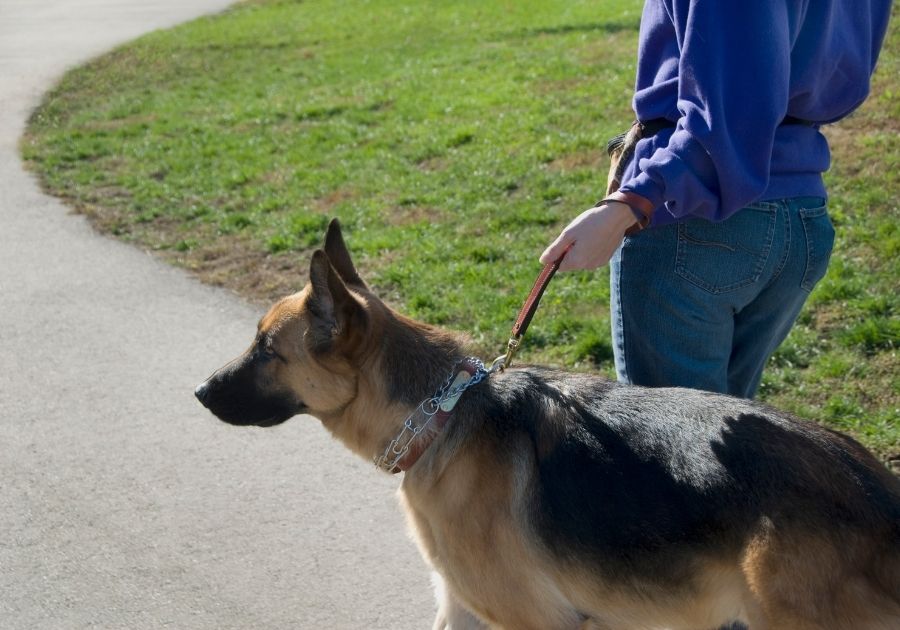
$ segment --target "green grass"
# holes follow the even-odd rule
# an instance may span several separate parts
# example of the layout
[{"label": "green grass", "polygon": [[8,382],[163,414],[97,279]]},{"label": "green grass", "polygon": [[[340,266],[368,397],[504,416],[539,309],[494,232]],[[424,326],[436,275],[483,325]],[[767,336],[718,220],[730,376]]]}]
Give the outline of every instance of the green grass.
[{"label": "green grass", "polygon": [[[336,2],[270,1],[241,3],[223,14],[146,36],[67,74],[32,117],[22,151],[49,191],[66,198],[102,228],[262,303],[304,284],[309,251],[318,245],[329,217],[339,216],[360,268],[381,294],[413,317],[470,333],[487,359],[501,351],[512,321],[539,268],[536,257],[567,221],[602,195],[606,172],[605,140],[629,124],[640,0],[511,2],[379,0]],[[836,168],[828,175],[838,239],[830,273],[814,293],[797,327],[772,360],[760,396],[779,406],[851,432],[887,457],[900,453],[900,383],[898,379],[900,239],[898,224],[900,117],[900,46],[895,19],[872,97],[862,111],[831,131]],[[553,281],[527,338],[522,359],[611,374],[607,271],[564,275]]]}]

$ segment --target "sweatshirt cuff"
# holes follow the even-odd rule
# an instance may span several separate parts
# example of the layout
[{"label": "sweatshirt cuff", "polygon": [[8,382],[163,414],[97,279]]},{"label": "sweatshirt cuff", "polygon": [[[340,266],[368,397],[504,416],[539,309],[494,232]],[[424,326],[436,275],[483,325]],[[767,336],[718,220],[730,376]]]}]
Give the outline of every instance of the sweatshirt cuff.
[{"label": "sweatshirt cuff", "polygon": [[646,227],[650,222],[655,208],[649,200],[634,193],[618,191],[612,193],[599,202],[602,203],[611,201],[624,203],[630,208],[636,219],[636,223],[629,228],[625,234],[630,236]]},{"label": "sweatshirt cuff", "polygon": [[665,202],[663,186],[653,179],[646,172],[642,172],[629,181],[619,189],[621,193],[643,201],[643,205],[639,207],[645,215],[652,216],[657,209],[663,206]]}]

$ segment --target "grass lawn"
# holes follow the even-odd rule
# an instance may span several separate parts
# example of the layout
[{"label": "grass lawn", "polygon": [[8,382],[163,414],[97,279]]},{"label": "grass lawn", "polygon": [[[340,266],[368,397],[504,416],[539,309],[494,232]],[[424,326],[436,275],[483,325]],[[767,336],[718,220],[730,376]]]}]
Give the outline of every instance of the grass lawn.
[{"label": "grass lawn", "polygon": [[[33,116],[21,149],[47,190],[66,199],[99,227],[262,304],[304,285],[309,251],[319,245],[329,217],[340,217],[360,269],[384,297],[410,316],[470,333],[486,359],[502,352],[510,325],[539,268],[537,256],[565,223],[601,196],[605,185],[605,141],[629,124],[640,0],[443,1],[357,0],[343,2],[268,0],[241,3],[223,14],[146,36],[68,73]],[[827,175],[838,239],[828,276],[815,291],[798,325],[770,362],[761,391],[762,399],[855,435],[886,458],[900,458],[900,158],[900,39],[895,18],[870,99],[859,113],[829,130],[836,167]],[[548,291],[519,359],[611,373],[607,270],[558,276]]]}]

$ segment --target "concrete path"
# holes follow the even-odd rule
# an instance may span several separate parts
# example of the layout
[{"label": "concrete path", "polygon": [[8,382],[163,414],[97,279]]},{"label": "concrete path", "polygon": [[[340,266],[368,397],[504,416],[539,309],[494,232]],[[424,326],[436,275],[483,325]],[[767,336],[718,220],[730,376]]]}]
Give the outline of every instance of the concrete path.
[{"label": "concrete path", "polygon": [[137,250],[97,235],[57,200],[45,196],[21,166],[16,145],[28,113],[63,69],[141,33],[224,8],[223,0],[0,0],[0,629],[141,628],[216,629],[394,629],[430,627],[433,608],[426,570],[409,540],[393,494],[398,480],[380,474],[332,441],[314,419],[302,416],[274,429],[242,429],[218,423],[192,397],[193,386],[250,342],[259,313],[222,291],[210,289]]}]

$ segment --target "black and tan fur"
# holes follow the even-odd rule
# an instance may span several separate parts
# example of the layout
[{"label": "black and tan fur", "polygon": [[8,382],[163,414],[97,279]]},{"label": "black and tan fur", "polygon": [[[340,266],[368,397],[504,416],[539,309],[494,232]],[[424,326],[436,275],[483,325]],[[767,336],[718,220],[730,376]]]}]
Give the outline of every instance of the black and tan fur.
[{"label": "black and tan fur", "polygon": [[[399,494],[424,557],[440,576],[441,601],[435,628],[491,627],[518,630],[666,628],[700,630],[740,618],[753,630],[894,630],[900,626],[900,482],[853,439],[749,401],[684,389],[647,389],[608,382],[597,377],[526,366],[496,374],[465,392],[446,427],[403,478]],[[301,412],[315,416],[343,443],[369,461],[382,452],[416,404],[432,394],[467,350],[458,336],[402,317],[375,297],[355,271],[335,221],[327,233],[325,249],[312,256],[309,284],[299,293],[280,300],[262,319],[252,348],[197,388],[197,396],[215,415],[232,424],[273,425]]]}]

